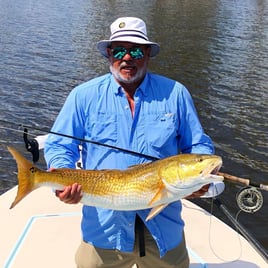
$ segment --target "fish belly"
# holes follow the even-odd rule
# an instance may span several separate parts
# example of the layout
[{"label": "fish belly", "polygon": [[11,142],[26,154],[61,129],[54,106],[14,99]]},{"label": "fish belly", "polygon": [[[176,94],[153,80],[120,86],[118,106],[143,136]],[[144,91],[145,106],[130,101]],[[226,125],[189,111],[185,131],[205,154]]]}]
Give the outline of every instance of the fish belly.
[{"label": "fish belly", "polygon": [[92,195],[90,194],[84,193],[81,201],[84,205],[100,207],[109,209],[118,210],[124,210],[128,211],[133,210],[137,210],[144,209],[152,207],[153,206],[149,206],[150,201],[153,197],[153,194],[145,196],[143,195],[138,196],[130,195],[125,195],[107,196],[109,195],[103,196]]}]

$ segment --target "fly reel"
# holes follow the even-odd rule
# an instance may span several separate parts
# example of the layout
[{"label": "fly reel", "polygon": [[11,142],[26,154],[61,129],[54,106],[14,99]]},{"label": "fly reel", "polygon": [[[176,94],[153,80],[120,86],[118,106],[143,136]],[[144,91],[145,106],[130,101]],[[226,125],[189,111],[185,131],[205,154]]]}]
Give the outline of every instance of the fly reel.
[{"label": "fly reel", "polygon": [[260,191],[259,191],[254,187],[244,187],[246,188],[242,188],[237,194],[236,198],[238,207],[243,211],[249,213],[254,213],[256,212],[262,207],[263,203],[263,197]]}]

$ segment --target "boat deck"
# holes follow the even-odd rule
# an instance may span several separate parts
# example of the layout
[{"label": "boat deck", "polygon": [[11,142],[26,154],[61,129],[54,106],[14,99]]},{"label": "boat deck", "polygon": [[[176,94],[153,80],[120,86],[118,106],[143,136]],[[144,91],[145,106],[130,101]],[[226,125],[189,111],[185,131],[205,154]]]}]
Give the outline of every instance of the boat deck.
[{"label": "boat deck", "polygon": [[[81,236],[80,231],[81,209],[81,205],[67,205],[61,202],[56,198],[49,188],[41,188],[35,191],[28,196],[19,204],[14,209],[10,210],[9,207],[15,197],[16,193],[17,187],[14,188],[0,196],[0,211],[1,217],[0,240],[0,267],[9,268],[20,268],[24,267],[31,268],[52,268],[56,267],[75,268],[74,255],[80,242]],[[231,268],[240,267],[247,268],[266,268],[268,265],[243,237],[239,235],[228,226],[201,208],[188,201],[184,200],[183,203],[184,208],[183,213],[183,217],[186,223],[185,231],[187,244],[191,262],[190,268],[213,267],[218,268],[222,267]]]}]

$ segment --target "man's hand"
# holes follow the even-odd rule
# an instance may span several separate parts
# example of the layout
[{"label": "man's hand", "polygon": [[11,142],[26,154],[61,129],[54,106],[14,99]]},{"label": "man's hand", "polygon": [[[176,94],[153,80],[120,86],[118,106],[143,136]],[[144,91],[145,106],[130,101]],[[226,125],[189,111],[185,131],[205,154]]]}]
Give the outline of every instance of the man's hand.
[{"label": "man's hand", "polygon": [[56,196],[63,202],[69,204],[75,204],[79,203],[82,197],[82,186],[77,183],[75,183],[73,184],[65,187],[64,190],[56,190]]},{"label": "man's hand", "polygon": [[202,187],[202,188],[195,192],[194,192],[190,195],[184,198],[187,199],[191,199],[198,198],[202,196],[208,191],[210,184],[208,184]]}]

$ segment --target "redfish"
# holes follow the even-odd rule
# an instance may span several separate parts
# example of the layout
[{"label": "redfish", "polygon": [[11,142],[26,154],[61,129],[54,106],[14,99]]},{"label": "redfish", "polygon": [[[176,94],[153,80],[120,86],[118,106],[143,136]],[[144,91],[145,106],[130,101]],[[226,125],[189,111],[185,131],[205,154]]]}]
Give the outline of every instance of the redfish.
[{"label": "redfish", "polygon": [[170,203],[181,199],[200,189],[207,184],[218,181],[223,181],[223,177],[216,174],[222,165],[222,161],[221,157],[214,155],[190,154],[181,154],[148,163],[136,165],[125,170],[118,170],[114,169],[104,170],[86,170],[61,168],[50,171],[45,171],[38,168],[25,158],[13,148],[8,147],[8,149],[15,159],[17,163],[18,171],[18,186],[17,195],[10,208],[12,208],[31,192],[36,189],[42,186],[49,186],[61,190],[65,186],[77,183],[82,186],[83,196],[81,200],[82,204],[93,206],[116,210],[138,210],[152,208],[147,220],[155,216]]}]

